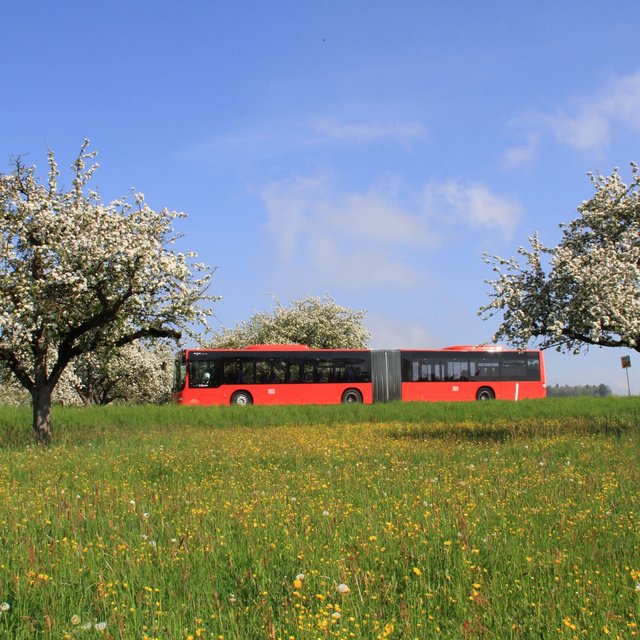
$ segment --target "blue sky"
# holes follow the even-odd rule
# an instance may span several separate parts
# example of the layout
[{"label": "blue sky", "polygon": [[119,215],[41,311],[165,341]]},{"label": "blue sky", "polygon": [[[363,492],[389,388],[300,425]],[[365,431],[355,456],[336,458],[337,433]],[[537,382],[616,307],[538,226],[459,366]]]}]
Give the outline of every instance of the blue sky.
[{"label": "blue sky", "polygon": [[[215,269],[213,292],[223,297],[215,306],[215,326],[230,326],[272,306],[271,293],[286,303],[308,294],[333,296],[340,304],[366,310],[374,347],[431,347],[487,342],[498,324],[477,318],[476,311],[488,299],[490,270],[482,261],[483,252],[509,256],[536,230],[547,245],[559,241],[559,223],[575,218],[577,205],[593,193],[586,172],[610,173],[617,165],[628,178],[630,160],[640,161],[640,69],[637,40],[640,15],[636,1],[603,2],[568,0],[562,2],[438,1],[224,2],[35,2],[30,0],[5,5],[0,30],[3,96],[0,106],[0,172],[18,155],[45,171],[47,149],[55,150],[60,167],[69,165],[84,139],[89,137],[102,165],[94,181],[106,201],[135,188],[145,193],[151,205],[184,211],[190,216],[180,224],[184,244]],[[609,384],[617,393],[626,393],[626,379],[619,360],[628,350],[592,350],[582,357],[546,353],[550,384]],[[640,377],[631,366],[632,392],[640,393]]]}]

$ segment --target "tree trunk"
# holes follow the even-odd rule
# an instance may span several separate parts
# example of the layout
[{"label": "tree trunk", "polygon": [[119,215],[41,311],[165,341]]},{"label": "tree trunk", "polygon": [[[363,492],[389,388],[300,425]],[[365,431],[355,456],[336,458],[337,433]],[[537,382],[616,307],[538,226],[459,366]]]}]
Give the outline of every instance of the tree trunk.
[{"label": "tree trunk", "polygon": [[47,386],[44,388],[36,388],[32,393],[33,417],[33,427],[35,436],[38,443],[46,445],[50,445],[52,434],[51,409],[52,390]]}]

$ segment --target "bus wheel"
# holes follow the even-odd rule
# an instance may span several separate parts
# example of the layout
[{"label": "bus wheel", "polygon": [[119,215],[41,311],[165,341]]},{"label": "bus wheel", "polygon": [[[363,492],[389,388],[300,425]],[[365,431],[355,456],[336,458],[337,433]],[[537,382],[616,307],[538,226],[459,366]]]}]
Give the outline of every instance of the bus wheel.
[{"label": "bus wheel", "polygon": [[244,406],[253,404],[253,399],[250,393],[243,391],[239,391],[232,394],[231,401],[230,400],[231,405],[237,405]]},{"label": "bus wheel", "polygon": [[359,404],[363,402],[363,398],[361,392],[356,389],[347,389],[342,396],[342,403],[347,404],[351,403],[355,403]]},{"label": "bus wheel", "polygon": [[477,392],[476,399],[482,401],[495,399],[495,394],[492,388],[486,387],[481,387]]}]

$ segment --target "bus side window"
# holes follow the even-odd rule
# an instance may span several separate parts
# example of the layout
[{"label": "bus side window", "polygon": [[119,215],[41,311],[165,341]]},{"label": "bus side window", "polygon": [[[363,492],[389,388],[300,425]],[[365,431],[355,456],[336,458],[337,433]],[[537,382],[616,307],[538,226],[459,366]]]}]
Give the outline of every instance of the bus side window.
[{"label": "bus side window", "polygon": [[286,362],[279,360],[272,360],[272,367],[270,377],[270,382],[275,383],[284,383],[286,379]]},{"label": "bus side window", "polygon": [[302,370],[302,364],[299,362],[290,362],[287,366],[287,372],[285,380],[287,382],[294,383],[298,383],[303,381]]},{"label": "bus side window", "polygon": [[256,363],[256,383],[268,383],[271,375],[270,367],[268,362],[263,360],[258,360]]},{"label": "bus side window", "polygon": [[513,380],[515,381],[527,379],[526,364],[526,358],[525,354],[517,353],[502,353],[501,372],[501,378],[505,380]]},{"label": "bus side window", "polygon": [[469,373],[469,360],[467,356],[463,356],[451,354],[447,354],[446,369],[447,370],[446,377],[447,380],[455,381],[468,379]]},{"label": "bus side window", "polygon": [[536,354],[528,354],[527,361],[527,367],[526,376],[527,380],[540,380],[540,361],[539,354],[535,353]]}]

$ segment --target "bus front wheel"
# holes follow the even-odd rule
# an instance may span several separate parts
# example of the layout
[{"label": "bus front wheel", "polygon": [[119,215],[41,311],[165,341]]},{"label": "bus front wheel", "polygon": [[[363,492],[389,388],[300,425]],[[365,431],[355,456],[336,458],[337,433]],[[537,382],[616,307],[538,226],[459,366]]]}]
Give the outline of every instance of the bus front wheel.
[{"label": "bus front wheel", "polygon": [[364,401],[361,392],[356,389],[347,389],[342,396],[342,403],[346,404],[355,403],[360,404]]},{"label": "bus front wheel", "polygon": [[245,391],[238,391],[233,394],[231,398],[231,405],[237,405],[244,406],[253,404],[253,400],[252,395]]},{"label": "bus front wheel", "polygon": [[486,387],[481,387],[477,392],[476,399],[482,401],[495,399],[495,394],[492,388]]}]

